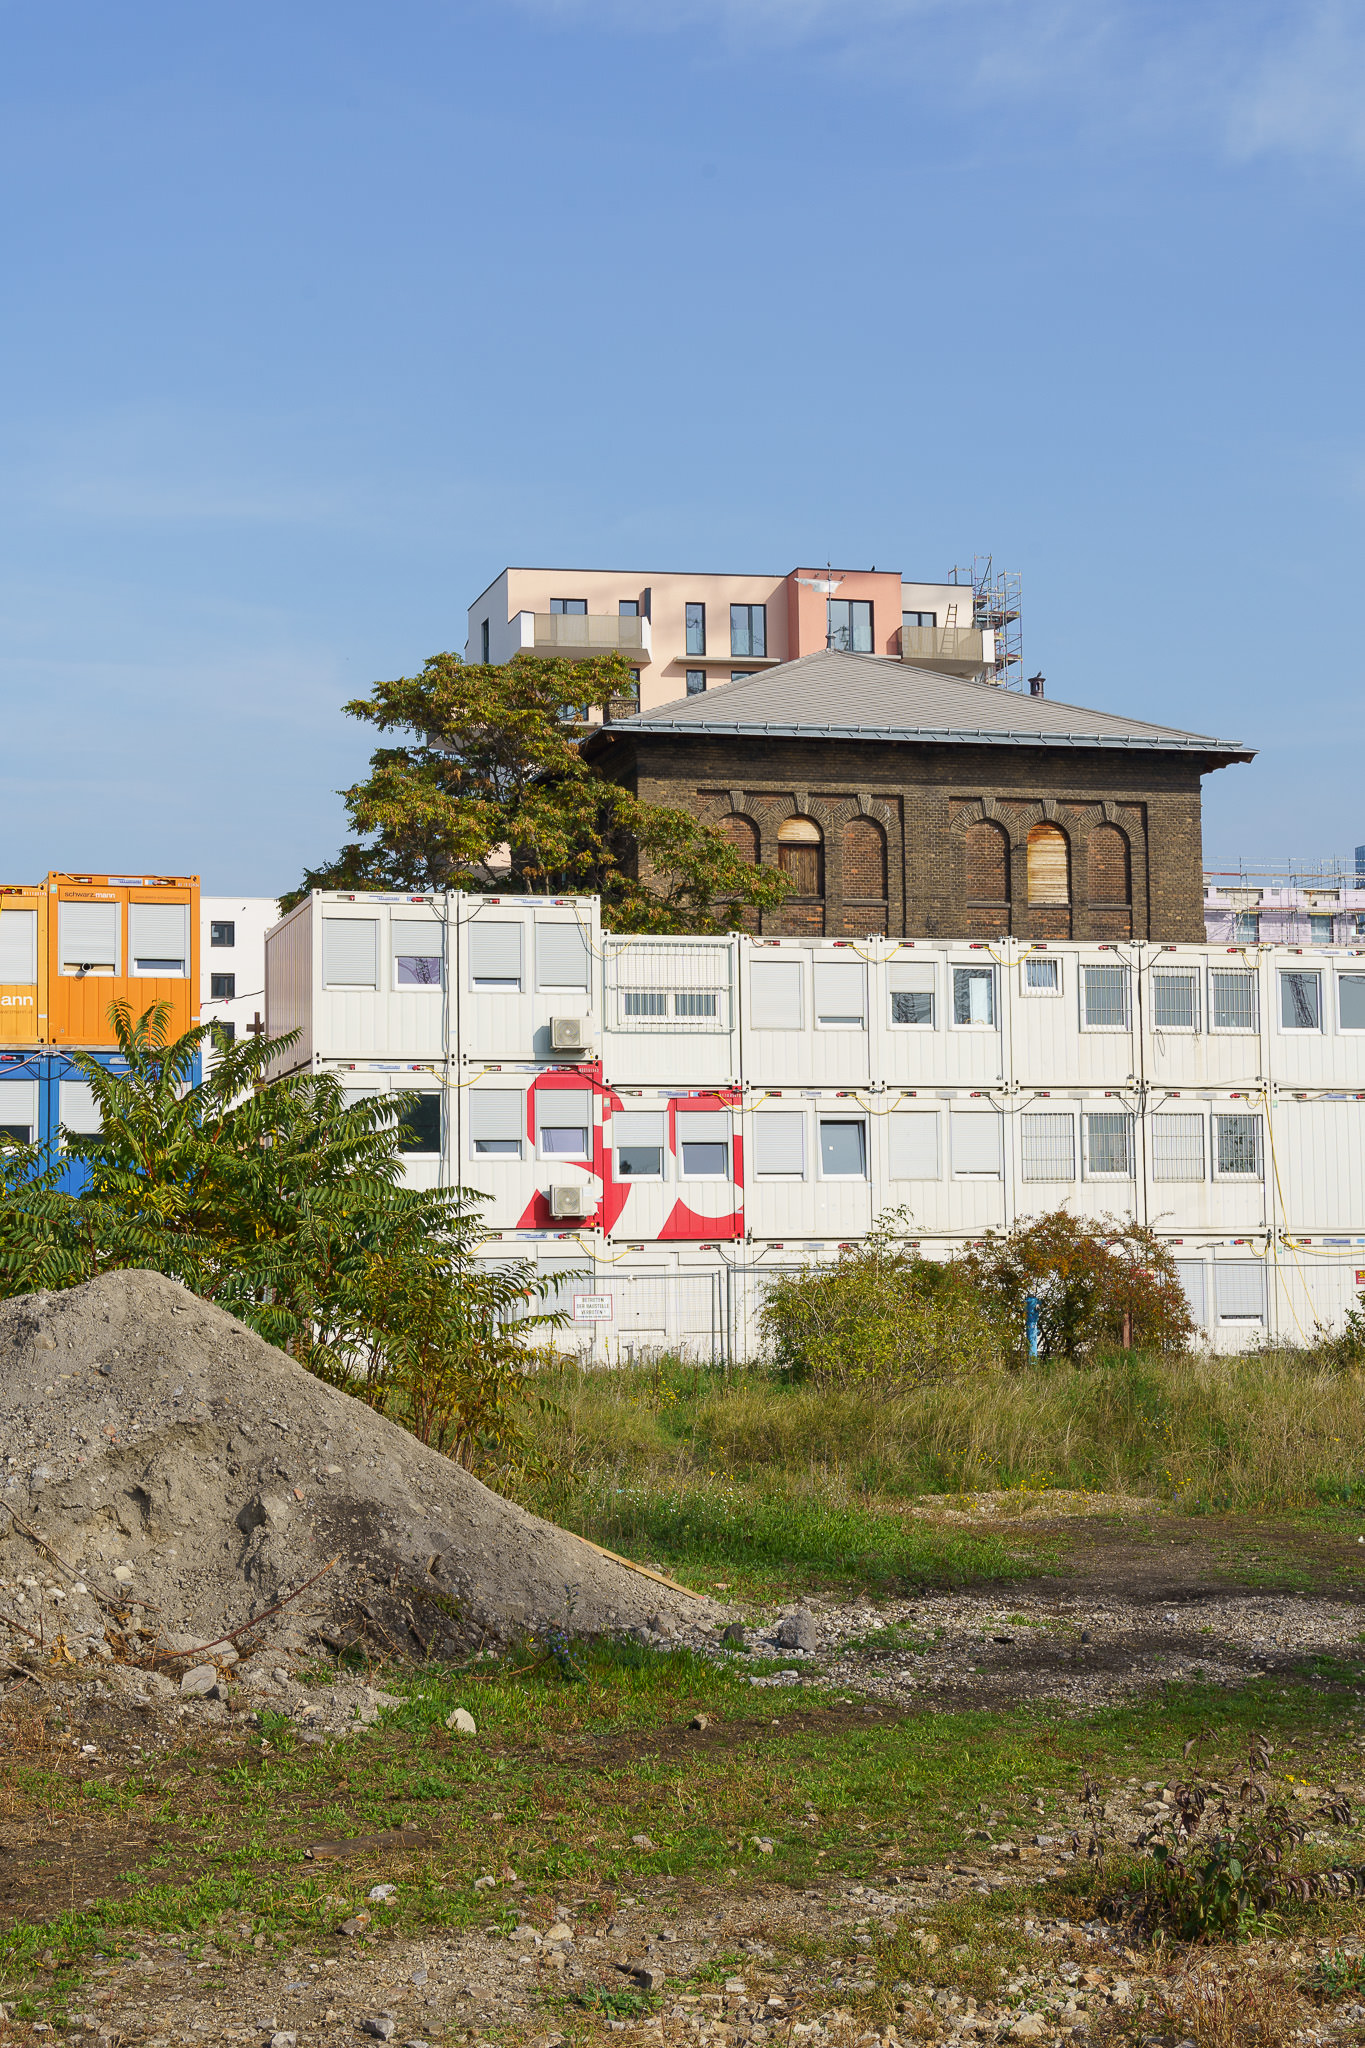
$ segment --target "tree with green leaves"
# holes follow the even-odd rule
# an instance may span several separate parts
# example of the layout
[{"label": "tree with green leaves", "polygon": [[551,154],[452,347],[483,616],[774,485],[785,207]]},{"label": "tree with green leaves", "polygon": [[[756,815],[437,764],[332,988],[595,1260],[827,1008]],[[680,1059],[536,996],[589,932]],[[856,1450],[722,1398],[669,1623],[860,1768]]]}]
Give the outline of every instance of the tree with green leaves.
[{"label": "tree with green leaves", "polygon": [[318,1376],[359,1397],[464,1464],[495,1468],[516,1458],[528,1391],[526,1334],[563,1323],[563,1312],[534,1313],[547,1288],[525,1261],[495,1268],[477,1259],[482,1198],[462,1188],[414,1189],[403,1184],[404,1117],[414,1098],[387,1094],[349,1103],[334,1075],[304,1072],[266,1082],[266,1069],[291,1038],[218,1044],[208,1075],[193,1082],[195,1059],[216,1029],[205,1025],[170,1040],[164,1004],[134,1021],[125,1003],[111,1009],[126,1073],[76,1052],[71,1061],[91,1089],[102,1123],[98,1134],[62,1133],[65,1158],[82,1163],[90,1178],[76,1195],[59,1188],[65,1162],[36,1145],[0,1150],[0,1297],[76,1285],[106,1272],[136,1267],[160,1271],[234,1315]]},{"label": "tree with green leaves", "polygon": [[346,714],[405,738],[372,754],[369,778],[342,792],[357,837],[329,864],[309,871],[286,907],[309,888],[423,890],[457,887],[509,894],[597,894],[605,921],[616,931],[711,932],[735,927],[743,911],[771,909],[783,900],[791,884],[778,870],[743,859],[725,838],[686,812],[644,802],[594,769],[579,750],[593,708],[635,699],[636,684],[619,656],[579,662],[520,654],[506,665],[468,665],[448,652],[428,659],[419,675],[374,684],[370,696],[349,701]]}]

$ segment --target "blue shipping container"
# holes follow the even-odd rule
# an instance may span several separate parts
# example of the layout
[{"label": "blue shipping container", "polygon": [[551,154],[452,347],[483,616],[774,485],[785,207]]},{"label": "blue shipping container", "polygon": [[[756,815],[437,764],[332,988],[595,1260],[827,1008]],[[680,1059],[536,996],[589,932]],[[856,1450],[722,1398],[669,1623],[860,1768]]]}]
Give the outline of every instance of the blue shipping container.
[{"label": "blue shipping container", "polygon": [[[48,1049],[38,1052],[0,1052],[0,1134],[21,1142],[40,1142],[56,1151],[61,1124],[76,1134],[97,1133],[99,1122],[89,1085],[67,1052]],[[77,1194],[88,1184],[89,1172],[80,1161],[70,1161],[64,1168],[58,1184],[63,1192]],[[110,1072],[126,1072],[128,1066],[121,1054],[92,1049],[85,1056]],[[198,1055],[190,1079],[197,1086],[203,1071]]]}]

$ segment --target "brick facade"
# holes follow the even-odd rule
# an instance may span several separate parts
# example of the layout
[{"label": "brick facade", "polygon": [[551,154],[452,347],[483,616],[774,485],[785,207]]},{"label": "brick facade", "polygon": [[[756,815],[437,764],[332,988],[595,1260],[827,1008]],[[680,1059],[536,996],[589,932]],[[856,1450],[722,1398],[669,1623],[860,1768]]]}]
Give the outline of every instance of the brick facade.
[{"label": "brick facade", "polygon": [[[782,866],[777,831],[786,819],[810,819],[822,834],[816,889],[806,887],[762,923],[770,933],[983,938],[1002,936],[1202,943],[1201,773],[1220,763],[1216,757],[1144,749],[948,744],[639,732],[608,726],[592,750],[603,769],[648,801],[684,809],[722,830],[745,856]],[[1030,901],[1030,833],[1043,823],[1054,829],[1033,841],[1034,901]]]}]

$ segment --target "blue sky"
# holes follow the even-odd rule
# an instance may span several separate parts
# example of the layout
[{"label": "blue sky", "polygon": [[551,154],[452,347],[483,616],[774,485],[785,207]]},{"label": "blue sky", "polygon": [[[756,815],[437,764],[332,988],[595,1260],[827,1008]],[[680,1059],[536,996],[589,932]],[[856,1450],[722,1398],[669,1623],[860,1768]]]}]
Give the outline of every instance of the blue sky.
[{"label": "blue sky", "polygon": [[1261,756],[1206,785],[1206,856],[1221,860],[1329,856],[1365,840],[1361,776],[1361,207],[1365,168],[1365,9],[1313,0],[508,0],[325,0],[0,3],[0,528],[0,873],[18,882],[54,866],[200,872],[213,889],[273,893],[336,847],[345,826],[336,788],[362,770],[369,744],[339,703],[464,638],[465,605],[505,562],[773,569],[826,559],[935,577],[980,550],[1024,575],[1026,665],[1046,670],[1049,693],[1250,741]]}]

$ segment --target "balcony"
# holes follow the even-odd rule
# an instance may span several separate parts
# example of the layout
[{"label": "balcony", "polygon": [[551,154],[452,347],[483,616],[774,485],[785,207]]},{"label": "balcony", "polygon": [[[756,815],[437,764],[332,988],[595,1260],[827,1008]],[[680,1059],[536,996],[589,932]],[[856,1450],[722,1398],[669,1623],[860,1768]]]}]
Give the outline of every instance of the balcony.
[{"label": "balcony", "polygon": [[977,677],[994,665],[994,636],[976,628],[948,626],[940,627],[904,626],[901,635],[901,661],[929,670],[965,677]]},{"label": "balcony", "polygon": [[515,651],[528,651],[544,658],[586,660],[616,655],[637,669],[652,662],[650,621],[640,616],[542,613],[522,612],[511,621]]}]

